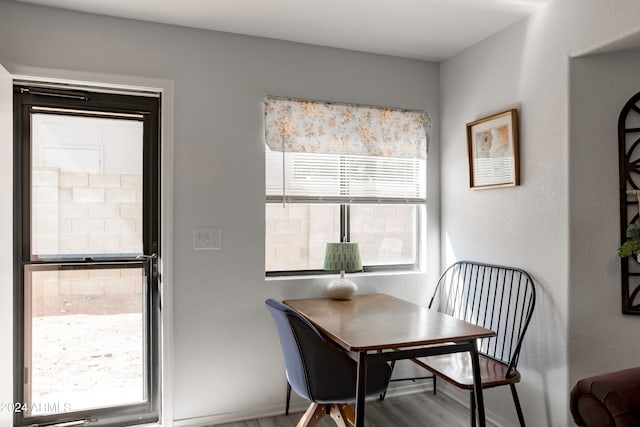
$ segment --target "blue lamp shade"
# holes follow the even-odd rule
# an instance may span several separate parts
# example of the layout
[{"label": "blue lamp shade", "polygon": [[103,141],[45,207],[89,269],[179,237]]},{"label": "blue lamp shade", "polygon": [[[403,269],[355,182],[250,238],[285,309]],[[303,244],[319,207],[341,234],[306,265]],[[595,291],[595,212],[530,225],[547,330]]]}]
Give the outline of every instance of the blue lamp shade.
[{"label": "blue lamp shade", "polygon": [[360,256],[358,243],[327,243],[324,262],[324,270],[331,271],[349,272],[360,271],[362,270],[362,265]]}]

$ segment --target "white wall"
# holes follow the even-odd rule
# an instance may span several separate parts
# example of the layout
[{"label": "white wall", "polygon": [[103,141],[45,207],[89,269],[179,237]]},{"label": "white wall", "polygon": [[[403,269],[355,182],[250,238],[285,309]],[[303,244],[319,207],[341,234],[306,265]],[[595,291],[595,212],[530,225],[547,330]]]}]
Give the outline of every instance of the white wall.
[{"label": "white wall", "polygon": [[[600,47],[640,30],[640,4],[635,0],[554,0],[535,15],[508,28],[443,63],[441,69],[441,103],[442,223],[443,265],[464,258],[521,266],[532,274],[538,286],[537,304],[533,323],[525,342],[520,365],[524,378],[519,387],[528,426],[564,426],[568,424],[568,393],[578,373],[568,369],[574,355],[568,350],[570,315],[576,309],[580,314],[578,318],[591,315],[593,320],[611,314],[601,308],[591,313],[569,302],[593,297],[574,294],[584,281],[594,281],[603,275],[615,276],[614,266],[603,274],[601,262],[594,263],[590,251],[594,244],[584,245],[584,238],[574,236],[574,205],[587,206],[596,216],[608,211],[617,216],[617,209],[611,204],[591,202],[599,199],[584,192],[574,198],[570,177],[580,177],[572,170],[585,170],[584,160],[592,163],[594,154],[585,159],[576,154],[569,138],[569,56]],[[514,107],[519,109],[521,116],[521,186],[515,188],[472,191],[468,189],[465,124],[478,118]],[[487,406],[515,424],[516,420],[508,390],[497,389],[487,392]],[[636,343],[620,339],[618,351],[629,354],[638,347]],[[579,265],[589,267],[576,275],[573,260],[584,257]],[[587,356],[586,365],[592,363],[598,356]],[[610,243],[603,250],[611,260]],[[615,365],[628,361],[629,357],[621,357]],[[618,288],[612,284],[613,294],[619,295]],[[599,347],[598,336],[591,344]],[[597,366],[605,369],[606,360]],[[610,167],[617,170],[615,161]]]},{"label": "white wall", "polygon": [[640,91],[640,49],[626,52],[573,59],[570,65],[570,149],[571,155],[569,180],[570,194],[570,226],[571,242],[570,253],[577,253],[570,259],[571,279],[570,285],[569,352],[571,363],[569,372],[570,385],[583,377],[613,370],[638,366],[640,362],[638,358],[640,317],[621,314],[620,287],[620,261],[616,254],[620,241],[618,156],[617,124],[621,109],[631,97]]},{"label": "white wall", "polygon": [[[73,73],[94,73],[173,81],[174,191],[173,237],[174,257],[172,290],[174,315],[173,410],[174,419],[208,424],[284,410],[284,380],[282,358],[273,324],[263,303],[267,297],[284,298],[323,295],[326,279],[266,281],[264,277],[264,157],[262,131],[262,99],[267,95],[290,96],[427,110],[434,121],[433,143],[430,148],[428,194],[430,228],[438,230],[439,201],[439,68],[439,64],[242,36],[103,17],[0,1],[0,63],[16,68],[27,67],[67,70]],[[428,274],[389,275],[358,277],[361,292],[385,291],[410,300],[425,301],[439,272],[437,232],[429,241]],[[219,251],[192,251],[192,229],[198,226],[218,226],[223,228],[223,249]],[[10,339],[11,325],[0,328],[3,340]]]}]

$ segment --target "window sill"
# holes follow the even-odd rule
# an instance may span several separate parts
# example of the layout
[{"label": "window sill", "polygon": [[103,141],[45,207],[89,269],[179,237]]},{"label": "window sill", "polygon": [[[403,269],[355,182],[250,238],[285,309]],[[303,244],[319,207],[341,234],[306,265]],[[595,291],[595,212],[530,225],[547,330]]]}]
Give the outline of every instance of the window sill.
[{"label": "window sill", "polygon": [[[337,272],[336,274],[315,274],[293,275],[271,276],[265,276],[265,282],[308,281],[322,279],[328,280],[340,276]],[[425,271],[418,269],[408,269],[406,270],[384,270],[352,273],[348,273],[347,276],[355,278],[360,278],[384,276],[392,276],[415,275],[424,274]]]}]

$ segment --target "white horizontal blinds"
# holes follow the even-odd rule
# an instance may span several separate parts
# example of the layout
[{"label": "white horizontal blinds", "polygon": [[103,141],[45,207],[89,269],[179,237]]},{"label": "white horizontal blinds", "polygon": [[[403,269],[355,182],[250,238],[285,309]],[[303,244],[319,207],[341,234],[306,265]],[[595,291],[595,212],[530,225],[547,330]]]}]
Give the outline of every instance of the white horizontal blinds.
[{"label": "white horizontal blinds", "polygon": [[[426,199],[426,161],[419,159],[391,158],[382,157],[294,153],[284,153],[284,179],[285,202],[312,202],[316,201],[329,203],[374,202],[388,200],[402,202],[420,202]],[[283,166],[282,161],[283,153],[267,150],[266,191],[267,201],[276,202],[283,200]]]},{"label": "white horizontal blinds", "polygon": [[426,151],[430,121],[424,112],[279,98],[268,98],[265,103],[266,179],[267,202],[321,202],[325,203],[408,202],[423,202],[426,197]]}]

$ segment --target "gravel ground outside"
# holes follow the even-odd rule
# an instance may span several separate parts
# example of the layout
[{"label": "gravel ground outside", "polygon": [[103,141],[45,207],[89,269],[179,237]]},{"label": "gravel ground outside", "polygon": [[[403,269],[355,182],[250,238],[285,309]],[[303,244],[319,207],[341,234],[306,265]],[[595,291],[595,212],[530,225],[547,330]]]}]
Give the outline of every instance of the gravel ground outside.
[{"label": "gravel ground outside", "polygon": [[141,313],[127,313],[125,314],[75,314],[52,316],[34,317],[32,321],[32,396],[30,403],[33,409],[33,414],[72,411],[130,403],[143,401],[143,326]]}]

